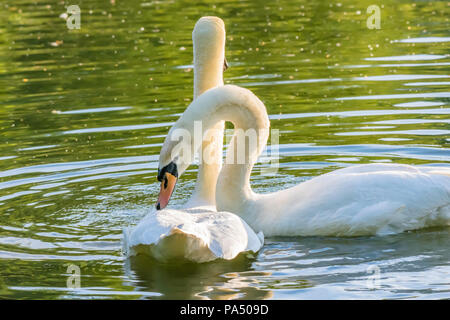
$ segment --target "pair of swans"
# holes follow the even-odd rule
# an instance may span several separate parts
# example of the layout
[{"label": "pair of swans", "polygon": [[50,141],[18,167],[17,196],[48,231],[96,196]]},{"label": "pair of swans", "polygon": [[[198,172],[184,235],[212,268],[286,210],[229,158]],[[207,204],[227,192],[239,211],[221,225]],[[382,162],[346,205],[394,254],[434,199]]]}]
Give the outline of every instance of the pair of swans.
[{"label": "pair of swans", "polygon": [[[250,240],[242,244],[234,253],[248,250],[243,246],[250,243],[255,230],[267,236],[348,236],[389,234],[428,227],[450,224],[450,170],[446,168],[420,167],[392,164],[375,164],[359,165],[337,170],[314,178],[291,188],[268,194],[258,194],[252,191],[249,180],[253,166],[267,142],[270,124],[265,106],[250,90],[231,85],[223,85],[222,66],[224,55],[224,32],[217,32],[218,28],[196,28],[201,25],[218,25],[221,19],[201,18],[193,32],[194,48],[195,98],[169,132],[162,147],[159,162],[158,178],[162,184],[157,206],[161,210],[167,205],[177,180],[193,161],[193,156],[186,157],[185,151],[212,150],[207,163],[201,163],[194,195],[189,202],[189,206],[208,205],[214,209],[204,215],[221,225],[221,214],[215,213],[214,206],[221,213],[226,213],[230,220],[240,216],[239,222],[244,228],[230,229],[231,233],[223,233],[221,229],[217,234],[220,239],[236,239],[240,235]],[[245,145],[244,161],[236,163],[234,156],[240,147],[237,132],[252,130],[256,133],[257,143]],[[225,164],[221,167],[221,153],[224,121],[233,122],[235,131],[228,148]],[[179,139],[176,133],[182,130],[195,138],[195,124],[198,120],[202,125],[202,136],[209,139]],[[155,215],[180,215],[172,219],[190,220],[190,209],[182,212],[165,209]],[[223,240],[221,250],[230,244]],[[193,224],[199,228],[198,220]],[[194,245],[191,249],[199,251]]]}]

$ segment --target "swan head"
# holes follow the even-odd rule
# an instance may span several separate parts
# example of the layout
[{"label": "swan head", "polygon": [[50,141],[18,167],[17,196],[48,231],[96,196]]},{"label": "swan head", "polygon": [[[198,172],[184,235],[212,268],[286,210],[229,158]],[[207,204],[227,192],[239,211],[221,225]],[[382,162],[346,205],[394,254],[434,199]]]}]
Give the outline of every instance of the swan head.
[{"label": "swan head", "polygon": [[223,84],[223,77],[222,73],[228,68],[228,64],[225,58],[225,42],[226,38],[225,27],[223,20],[217,17],[207,16],[199,19],[196,24],[192,33],[194,60],[194,72],[197,82],[198,87],[195,90],[194,96],[197,96],[209,89]]},{"label": "swan head", "polygon": [[221,67],[224,72],[228,68],[228,64],[224,56],[225,44],[225,39],[226,35],[224,22],[221,18],[212,16],[206,16],[199,19],[196,24],[193,31],[192,36],[194,52],[194,62],[199,65],[210,64],[208,68],[215,68],[211,65],[216,63],[223,64],[218,66],[220,70]]}]

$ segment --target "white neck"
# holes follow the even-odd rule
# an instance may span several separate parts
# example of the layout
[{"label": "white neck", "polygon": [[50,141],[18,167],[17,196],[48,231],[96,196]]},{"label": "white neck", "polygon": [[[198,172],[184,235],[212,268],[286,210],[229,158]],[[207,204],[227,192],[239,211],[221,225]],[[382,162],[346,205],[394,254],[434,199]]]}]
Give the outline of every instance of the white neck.
[{"label": "white neck", "polygon": [[187,203],[187,207],[204,206],[216,206],[215,193],[216,195],[216,186],[218,178],[222,165],[223,133],[224,135],[224,122],[222,121],[214,125],[215,132],[211,140],[202,142],[202,150],[212,150],[211,154],[208,158],[213,161],[205,161],[203,156],[200,163],[194,192],[193,193]]},{"label": "white neck", "polygon": [[[201,96],[189,106],[182,117],[193,123],[193,121],[202,121],[202,129],[204,133],[219,124],[223,126],[223,121],[229,121],[233,123],[235,131],[228,148],[225,164],[218,178],[215,190],[215,195],[217,210],[238,213],[242,208],[242,203],[252,198],[254,194],[251,189],[249,181],[253,166],[266,144],[270,124],[264,104],[250,91],[236,86],[228,85],[207,92]],[[255,143],[239,142],[240,138],[236,134],[240,131],[255,136]],[[200,142],[194,141],[196,151],[200,146]],[[213,179],[205,175],[205,179],[212,183]],[[219,174],[216,170],[213,174]]]},{"label": "white neck", "polygon": [[204,92],[212,88],[224,85],[223,84],[223,76],[224,54],[224,50],[222,47],[215,55],[207,57],[201,52],[197,52],[198,48],[197,50],[194,46],[194,99],[195,99]]},{"label": "white neck", "polygon": [[[224,29],[222,34],[206,33],[202,29],[202,22],[208,23],[210,28],[211,23],[218,23],[217,18],[211,17],[203,17],[196,26],[193,33],[194,69],[194,100],[203,93],[212,88],[223,86],[223,76],[225,36]],[[201,157],[195,189],[187,204],[188,207],[204,205],[215,206],[216,204],[215,197],[217,180],[221,169],[222,161],[224,122],[220,121],[214,125],[215,133],[210,140],[202,143],[202,150],[211,150],[210,161],[206,162]],[[209,38],[214,37],[213,43]]]}]

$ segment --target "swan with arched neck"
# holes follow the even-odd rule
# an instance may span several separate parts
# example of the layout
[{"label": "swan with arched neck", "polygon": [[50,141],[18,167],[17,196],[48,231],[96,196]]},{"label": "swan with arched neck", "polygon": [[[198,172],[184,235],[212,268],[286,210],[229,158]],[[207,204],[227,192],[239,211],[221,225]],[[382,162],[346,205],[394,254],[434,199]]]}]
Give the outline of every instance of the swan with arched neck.
[{"label": "swan with arched neck", "polygon": [[[337,170],[314,178],[291,188],[272,193],[262,194],[255,193],[250,186],[250,176],[254,164],[267,142],[270,124],[265,106],[250,90],[231,85],[226,85],[209,90],[193,101],[170,131],[185,130],[194,136],[194,123],[201,122],[203,131],[207,132],[218,122],[229,121],[234,124],[235,133],[231,140],[224,165],[218,179],[216,189],[216,201],[217,209],[232,212],[240,216],[256,231],[262,231],[265,236],[347,236],[389,234],[428,227],[450,225],[450,170],[446,168],[424,167],[396,164],[365,164]],[[191,163],[191,159],[180,155],[177,150],[189,149],[198,150],[201,145],[201,139],[185,140],[177,143],[179,148],[175,151],[170,132],[163,146],[158,167],[175,166],[180,177]],[[240,140],[236,134],[240,130],[254,130],[257,142],[243,148],[238,144]],[[244,150],[245,161],[238,163],[234,158],[235,150]]]}]

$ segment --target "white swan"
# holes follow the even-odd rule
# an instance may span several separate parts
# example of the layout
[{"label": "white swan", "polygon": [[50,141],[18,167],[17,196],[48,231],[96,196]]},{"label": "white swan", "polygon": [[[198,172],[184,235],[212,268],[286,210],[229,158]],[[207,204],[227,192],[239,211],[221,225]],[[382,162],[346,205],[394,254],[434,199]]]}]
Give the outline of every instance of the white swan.
[{"label": "white swan", "polygon": [[[140,254],[146,254],[160,261],[166,262],[176,259],[184,259],[195,262],[206,262],[220,258],[229,260],[235,258],[240,252],[257,252],[263,245],[263,233],[257,235],[241,218],[228,212],[216,212],[215,205],[215,189],[222,162],[222,154],[224,122],[219,120],[214,126],[214,134],[210,136],[210,140],[203,142],[203,148],[210,150],[209,156],[213,161],[202,161],[199,167],[198,176],[195,190],[187,204],[181,209],[177,210],[173,209],[155,210],[142,219],[136,227],[124,230],[123,251],[129,256]],[[193,33],[194,55],[194,100],[207,89],[223,85],[223,72],[226,61],[224,56],[225,36],[224,22],[219,18],[213,17],[203,17],[196,23]],[[174,186],[174,180],[178,174],[167,166],[164,171],[158,175],[164,180],[157,206],[166,206]]]},{"label": "white swan", "polygon": [[[241,217],[256,231],[263,231],[265,236],[323,235],[334,236],[347,236],[385,234],[394,233],[431,226],[450,225],[450,170],[445,168],[440,169],[391,164],[377,164],[359,165],[334,171],[317,177],[291,188],[270,194],[256,194],[250,187],[249,179],[254,164],[265,145],[268,137],[269,121],[265,106],[251,91],[236,86],[226,85],[208,91],[191,103],[172,129],[185,129],[193,135],[195,121],[201,121],[203,132],[224,120],[234,123],[235,133],[230,142],[225,163],[218,179],[216,193],[217,209],[233,212]],[[177,169],[180,176],[190,163],[191,159],[181,156],[177,150],[192,148],[196,150],[201,146],[197,140],[180,142],[181,147],[175,149],[170,134],[166,138],[160,158],[160,168],[170,165]],[[255,130],[257,143],[245,143],[243,151],[236,132],[249,130]],[[239,148],[244,152],[244,160],[240,164],[233,158]]]}]

